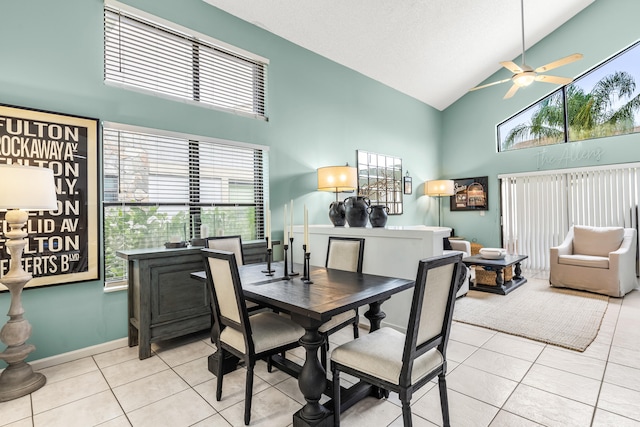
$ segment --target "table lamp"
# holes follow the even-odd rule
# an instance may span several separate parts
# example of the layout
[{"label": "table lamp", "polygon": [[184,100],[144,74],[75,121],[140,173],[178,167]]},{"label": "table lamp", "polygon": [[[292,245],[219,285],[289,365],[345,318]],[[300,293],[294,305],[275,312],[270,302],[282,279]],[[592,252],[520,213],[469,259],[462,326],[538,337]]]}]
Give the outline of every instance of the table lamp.
[{"label": "table lamp", "polygon": [[21,293],[26,283],[33,277],[22,268],[22,255],[27,242],[25,238],[28,233],[23,229],[28,219],[28,211],[57,210],[57,199],[53,171],[47,168],[6,164],[0,166],[0,210],[6,210],[5,220],[10,230],[5,233],[5,246],[11,257],[9,272],[1,278],[0,282],[9,289],[11,297],[10,309],[8,313],[9,319],[0,331],[0,340],[8,347],[0,354],[0,358],[8,364],[0,376],[0,401],[8,401],[31,393],[42,387],[46,381],[44,375],[34,372],[29,364],[24,361],[31,352],[35,350],[35,346],[26,343],[31,334],[32,327],[24,316],[24,311],[21,301]]},{"label": "table lamp", "polygon": [[454,185],[454,180],[433,180],[425,182],[425,194],[429,196],[439,197],[439,226],[441,226],[441,198],[444,196],[451,196],[455,194]]},{"label": "table lamp", "polygon": [[329,217],[334,226],[344,226],[346,222],[346,210],[343,201],[338,201],[338,192],[350,192],[356,190],[358,185],[357,174],[357,168],[351,167],[347,165],[343,166],[330,166],[317,169],[318,191],[333,191],[336,195],[336,201],[330,204]]}]

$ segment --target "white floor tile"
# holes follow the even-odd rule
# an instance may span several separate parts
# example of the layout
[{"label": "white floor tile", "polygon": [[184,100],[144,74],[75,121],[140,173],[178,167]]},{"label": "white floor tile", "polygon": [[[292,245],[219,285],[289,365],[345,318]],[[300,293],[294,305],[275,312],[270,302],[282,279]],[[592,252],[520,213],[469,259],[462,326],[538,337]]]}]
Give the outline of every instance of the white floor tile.
[{"label": "white floor tile", "polygon": [[522,381],[523,384],[561,396],[584,403],[591,406],[595,406],[600,388],[601,382],[590,378],[538,364],[535,364]]},{"label": "white floor tile", "polygon": [[34,416],[34,427],[79,427],[96,426],[116,418],[122,416],[123,412],[111,391],[105,391],[85,398],[53,409]]},{"label": "white floor tile", "polygon": [[215,410],[200,396],[192,389],[188,389],[177,394],[172,395],[166,398],[149,405],[143,407],[127,414],[133,427],[185,427],[190,426],[207,418],[215,414]]},{"label": "white floor tile", "polygon": [[109,390],[109,386],[100,371],[94,371],[71,377],[65,380],[45,384],[45,386],[33,393],[32,398],[33,412],[36,414],[85,398],[98,393]]},{"label": "white floor tile", "polygon": [[168,397],[190,388],[188,384],[182,379],[172,370],[165,370],[158,373],[113,388],[113,392],[118,400],[124,411],[127,413]]},{"label": "white floor tile", "polygon": [[606,383],[603,383],[598,402],[597,407],[610,412],[630,418],[636,421],[640,421],[640,392],[604,382]]},{"label": "white floor tile", "polygon": [[4,402],[0,402],[0,422],[0,426],[4,426],[21,420],[27,419],[31,422],[32,411],[31,408],[31,397],[27,395],[16,399]]},{"label": "white floor tile", "polygon": [[485,350],[484,348],[480,348],[465,361],[464,365],[472,367],[515,381],[520,381],[525,375],[532,365],[532,362],[493,351]]}]

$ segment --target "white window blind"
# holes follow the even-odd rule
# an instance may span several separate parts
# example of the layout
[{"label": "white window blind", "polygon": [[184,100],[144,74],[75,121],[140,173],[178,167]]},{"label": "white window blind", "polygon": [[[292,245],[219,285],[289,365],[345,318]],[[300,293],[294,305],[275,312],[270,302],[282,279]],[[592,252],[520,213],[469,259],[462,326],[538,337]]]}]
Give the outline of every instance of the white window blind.
[{"label": "white window blind", "polygon": [[213,43],[194,32],[175,25],[171,26],[158,23],[161,19],[150,20],[132,13],[113,2],[104,6],[104,77],[105,81],[238,112],[262,118],[266,117],[265,104],[267,63]]},{"label": "white window blind", "polygon": [[502,213],[502,230],[503,246],[511,253],[527,254],[529,258],[522,263],[525,268],[549,270],[549,248],[561,244],[572,225],[600,226],[621,226],[629,228],[638,228],[637,205],[640,198],[640,163],[629,164],[528,173],[498,175],[501,181]]},{"label": "white window blind", "polygon": [[170,134],[106,123],[103,129],[104,212],[105,272],[106,282],[126,279],[126,264],[114,254],[119,250],[158,247],[173,240],[183,241],[216,235],[241,235],[244,241],[264,238],[264,208],[268,179],[267,152],[264,147],[201,138],[190,135]]}]

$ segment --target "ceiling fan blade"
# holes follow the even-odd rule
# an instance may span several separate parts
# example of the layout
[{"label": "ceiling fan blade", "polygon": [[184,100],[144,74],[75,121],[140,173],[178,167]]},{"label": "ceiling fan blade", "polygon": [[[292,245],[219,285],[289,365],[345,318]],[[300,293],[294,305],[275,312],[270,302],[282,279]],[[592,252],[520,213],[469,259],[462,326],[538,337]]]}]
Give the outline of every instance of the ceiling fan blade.
[{"label": "ceiling fan blade", "polygon": [[512,97],[517,91],[519,88],[519,86],[515,84],[513,84],[509,90],[505,95],[503,98],[503,99],[507,99]]},{"label": "ceiling fan blade", "polygon": [[574,80],[572,78],[560,77],[556,76],[544,75],[537,75],[535,79],[537,81],[549,83],[554,84],[565,85],[570,83]]},{"label": "ceiling fan blade", "polygon": [[506,79],[490,83],[472,88],[473,89],[469,89],[469,91],[472,91],[485,88],[488,87],[506,82],[511,80],[511,78],[508,78]]},{"label": "ceiling fan blade", "polygon": [[583,58],[583,55],[579,53],[576,53],[557,60],[542,66],[535,69],[535,71],[539,73],[543,72],[574,62]]},{"label": "ceiling fan blade", "polygon": [[499,63],[510,71],[515,74],[521,73],[524,70],[519,66],[511,61],[503,61]]}]

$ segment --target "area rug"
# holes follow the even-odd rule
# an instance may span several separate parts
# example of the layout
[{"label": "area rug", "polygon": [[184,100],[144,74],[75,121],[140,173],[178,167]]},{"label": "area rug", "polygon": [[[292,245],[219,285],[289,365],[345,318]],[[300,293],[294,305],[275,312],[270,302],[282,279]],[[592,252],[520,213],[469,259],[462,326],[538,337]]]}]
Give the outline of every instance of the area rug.
[{"label": "area rug", "polygon": [[573,290],[550,287],[547,279],[530,279],[528,282],[505,296],[477,291],[469,291],[466,297],[456,300],[453,317],[456,321],[475,325],[498,331],[583,352],[596,337],[608,305],[608,296]]}]

